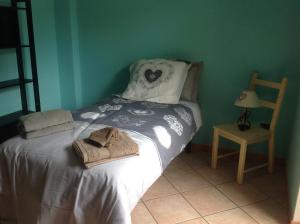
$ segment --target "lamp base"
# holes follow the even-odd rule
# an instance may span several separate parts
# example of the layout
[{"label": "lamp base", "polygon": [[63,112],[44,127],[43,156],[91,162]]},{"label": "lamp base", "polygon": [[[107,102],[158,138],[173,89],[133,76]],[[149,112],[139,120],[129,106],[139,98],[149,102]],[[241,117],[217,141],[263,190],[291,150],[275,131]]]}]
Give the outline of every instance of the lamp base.
[{"label": "lamp base", "polygon": [[242,113],[240,117],[238,118],[237,123],[238,127],[240,131],[245,131],[249,129],[250,129],[251,125],[250,121],[248,119],[250,115],[250,111],[246,108],[245,109]]},{"label": "lamp base", "polygon": [[251,126],[249,125],[242,124],[238,124],[238,127],[240,131],[245,131],[249,129],[250,129]]}]

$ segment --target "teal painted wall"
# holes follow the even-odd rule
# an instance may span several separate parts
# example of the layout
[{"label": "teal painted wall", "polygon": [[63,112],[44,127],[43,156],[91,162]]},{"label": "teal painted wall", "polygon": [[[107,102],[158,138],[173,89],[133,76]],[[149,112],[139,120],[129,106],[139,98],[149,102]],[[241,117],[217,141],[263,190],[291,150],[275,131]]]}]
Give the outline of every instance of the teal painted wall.
[{"label": "teal painted wall", "polygon": [[[203,126],[193,140],[198,143],[211,144],[212,124],[235,121],[241,110],[232,105],[239,92],[247,87],[250,75],[253,70],[258,70],[263,74],[263,78],[278,80],[285,74],[289,79],[289,84],[278,126],[276,154],[284,157],[289,145],[293,120],[295,116],[295,101],[300,70],[298,63],[300,54],[300,27],[297,22],[300,18],[300,1],[296,0],[283,1],[279,0],[254,1],[189,0],[184,2],[180,0],[148,1],[144,0],[116,1],[107,1],[91,0],[83,1],[33,0],[33,13],[42,106],[43,110],[58,107],[72,109],[95,103],[101,98],[124,90],[128,81],[128,65],[138,59],[159,57],[174,58],[182,58],[190,60],[204,60],[205,68],[199,83],[199,101],[203,115]],[[0,99],[3,105],[0,109],[2,113],[13,106],[18,97],[14,95]],[[0,75],[8,73],[1,71],[8,69],[8,64],[13,63],[12,59],[3,59],[0,51]],[[268,113],[253,110],[253,120],[263,121]]]},{"label": "teal painted wall", "polygon": [[62,104],[65,108],[69,108],[74,109],[76,106],[75,87],[74,78],[74,68],[72,52],[73,52],[71,26],[70,22],[71,22],[70,6],[68,0],[63,1],[55,0],[55,17],[57,48],[58,64],[60,76],[60,86],[61,100]]},{"label": "teal painted wall", "polygon": [[[288,177],[288,181],[290,200],[292,210],[294,213],[296,208],[295,208],[297,200],[297,198],[300,198],[300,191],[299,193],[300,187],[300,137],[299,139],[300,133],[300,94],[299,92],[298,101],[297,117],[295,120],[292,142],[289,152],[288,159],[288,165],[287,169]],[[298,214],[298,217],[300,217],[300,214]],[[293,220],[296,221],[300,221],[300,220]]]},{"label": "teal painted wall", "polygon": [[37,62],[41,100],[41,106],[42,110],[44,110],[61,107],[60,84],[59,70],[58,66],[57,51],[56,32],[55,27],[55,15],[54,0],[32,0],[33,21],[34,25],[35,39]]},{"label": "teal painted wall", "polygon": [[57,51],[58,63],[60,78],[60,89],[62,106],[67,109],[74,109],[82,106],[81,99],[82,101],[81,86],[81,77],[79,48],[78,39],[78,32],[77,9],[77,1],[67,0],[62,1],[58,0],[55,0],[55,13],[56,29]]},{"label": "teal painted wall", "polygon": [[[294,0],[285,1],[277,0],[260,1],[256,0],[252,1],[191,0],[185,1],[178,0],[150,1],[133,0],[129,1],[104,1],[90,0],[86,1],[78,1],[78,21],[82,92],[82,99],[83,105],[88,105],[97,101],[102,97],[123,91],[128,81],[127,65],[140,58],[151,58],[158,57],[183,58],[191,60],[203,60],[205,64],[205,70],[199,82],[199,100],[202,110],[204,124],[194,140],[196,143],[211,143],[212,124],[235,121],[240,111],[232,105],[239,92],[247,87],[250,75],[253,70],[260,70],[264,78],[279,81],[282,75],[286,75],[290,80],[278,128],[276,153],[282,156],[286,154],[290,139],[292,121],[295,114],[294,102],[300,70],[299,64],[300,52],[299,46],[300,28],[298,22],[300,18],[300,1]],[[266,112],[260,113],[254,110],[254,118],[259,120],[265,117]]]}]

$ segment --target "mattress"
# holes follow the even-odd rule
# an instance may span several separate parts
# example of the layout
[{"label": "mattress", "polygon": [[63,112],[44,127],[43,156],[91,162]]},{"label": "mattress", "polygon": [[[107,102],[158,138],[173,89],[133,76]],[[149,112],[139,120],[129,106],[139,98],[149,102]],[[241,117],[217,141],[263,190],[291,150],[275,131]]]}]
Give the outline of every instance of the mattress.
[{"label": "mattress", "polygon": [[[176,105],[167,105],[143,102],[133,102],[114,97],[103,101],[93,106],[76,111],[72,114],[76,121],[76,129],[39,138],[26,140],[17,136],[0,145],[0,220],[15,221],[22,223],[72,223],[131,224],[130,214],[140,198],[162,173],[166,167],[184,148],[201,124],[201,116],[199,107],[195,104],[186,102]],[[126,132],[139,145],[140,155],[107,163],[85,170],[70,146],[75,139],[88,137],[91,131],[112,125]]]},{"label": "mattress", "polygon": [[181,100],[179,103],[180,104],[181,104],[191,109],[196,125],[197,131],[202,125],[202,119],[200,107],[198,103],[186,101]]}]

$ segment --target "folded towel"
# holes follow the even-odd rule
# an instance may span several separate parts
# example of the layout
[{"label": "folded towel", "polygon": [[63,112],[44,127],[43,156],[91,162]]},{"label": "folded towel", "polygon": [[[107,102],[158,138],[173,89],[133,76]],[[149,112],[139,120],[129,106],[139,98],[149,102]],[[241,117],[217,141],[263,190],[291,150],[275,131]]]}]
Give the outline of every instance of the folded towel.
[{"label": "folded towel", "polygon": [[74,124],[73,122],[70,122],[66,123],[58,125],[47,127],[36,131],[26,132],[21,133],[22,136],[27,139],[40,137],[56,133],[65,131],[70,130],[74,128]]},{"label": "folded towel", "polygon": [[96,144],[100,146],[105,146],[110,142],[111,138],[113,138],[117,139],[119,135],[119,130],[116,128],[111,127],[109,128],[105,128],[95,131],[90,134],[89,139]]},{"label": "folded towel", "polygon": [[87,169],[101,164],[106,163],[113,161],[122,159],[131,157],[140,155],[138,153],[136,154],[132,154],[120,157],[113,158],[109,159],[105,159],[93,162],[84,163],[85,168],[87,168]]},{"label": "folded towel", "polygon": [[59,125],[73,121],[72,114],[68,111],[67,111],[59,109],[55,110],[51,110],[44,112],[37,112],[33,113],[23,116],[20,117],[20,122],[19,127],[22,132],[30,132],[35,131],[46,128],[52,126]]},{"label": "folded towel", "polygon": [[107,148],[103,147],[100,148],[92,144],[90,144],[88,139],[82,139],[80,140],[76,140],[73,144],[73,148],[83,163],[92,162],[99,160],[110,158],[110,154]]},{"label": "folded towel", "polygon": [[100,130],[93,132],[88,139],[76,140],[73,144],[73,148],[74,150],[81,160],[86,168],[87,168],[103,163],[135,155],[139,155],[138,145],[124,132],[122,132],[115,128],[105,128]]},{"label": "folded towel", "polygon": [[112,158],[124,156],[132,154],[138,154],[138,145],[124,132],[118,131],[118,137],[116,138],[112,137],[109,142],[105,145],[106,146],[110,153],[110,157]]}]

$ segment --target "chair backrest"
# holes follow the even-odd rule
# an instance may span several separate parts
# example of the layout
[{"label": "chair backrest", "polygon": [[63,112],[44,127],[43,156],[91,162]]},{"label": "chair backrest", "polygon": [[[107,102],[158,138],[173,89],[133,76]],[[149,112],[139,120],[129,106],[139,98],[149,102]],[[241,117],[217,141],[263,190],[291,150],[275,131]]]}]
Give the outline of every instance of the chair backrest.
[{"label": "chair backrest", "polygon": [[271,121],[270,126],[270,130],[273,132],[275,130],[276,124],[278,119],[281,106],[285,92],[288,81],[287,77],[282,78],[281,82],[276,82],[259,79],[258,78],[258,73],[254,72],[252,76],[249,88],[251,90],[255,90],[257,86],[265,87],[278,90],[278,94],[276,98],[276,101],[274,102],[267,100],[260,99],[260,102],[262,106],[273,110],[272,118]]}]

